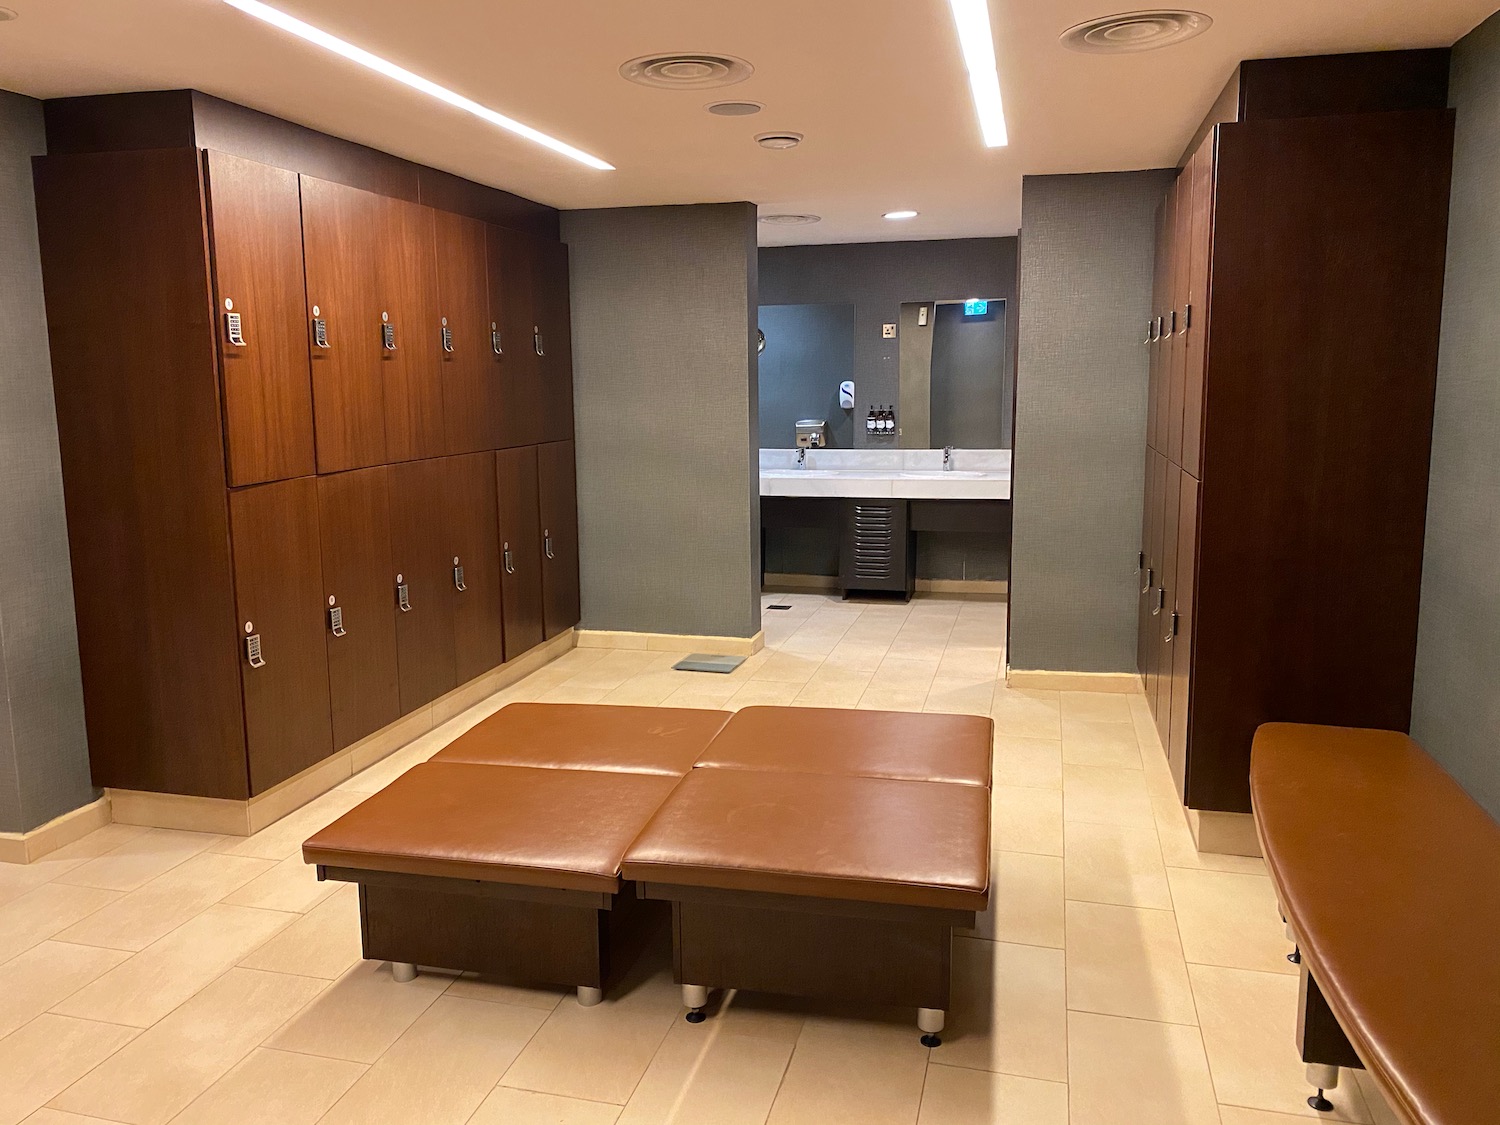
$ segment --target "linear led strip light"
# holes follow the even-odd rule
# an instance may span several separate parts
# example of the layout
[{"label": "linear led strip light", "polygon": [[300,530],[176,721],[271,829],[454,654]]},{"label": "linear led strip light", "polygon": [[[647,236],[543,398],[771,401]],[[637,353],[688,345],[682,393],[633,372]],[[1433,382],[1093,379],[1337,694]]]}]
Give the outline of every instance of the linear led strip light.
[{"label": "linear led strip light", "polygon": [[971,86],[972,95],[986,148],[1006,147],[1008,140],[989,12],[988,0],[950,0],[952,10]]},{"label": "linear led strip light", "polygon": [[490,123],[592,168],[604,171],[615,170],[613,165],[551,136],[486,107],[468,98],[258,0],[222,0],[232,7],[353,62],[478,117]]}]

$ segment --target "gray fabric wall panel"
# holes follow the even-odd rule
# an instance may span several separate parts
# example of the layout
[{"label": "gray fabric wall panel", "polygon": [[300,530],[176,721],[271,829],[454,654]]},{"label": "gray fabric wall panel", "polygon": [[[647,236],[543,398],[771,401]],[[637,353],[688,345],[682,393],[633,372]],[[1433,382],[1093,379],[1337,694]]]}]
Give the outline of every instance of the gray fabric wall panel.
[{"label": "gray fabric wall panel", "polygon": [[750,203],[565,211],[561,231],[570,248],[583,628],[668,633],[750,636],[759,630],[758,390],[755,345],[756,280],[755,209]]},{"label": "gray fabric wall panel", "polygon": [[1500,17],[1495,15],[1455,46],[1449,100],[1457,111],[1457,130],[1418,643],[1412,733],[1490,813],[1500,818],[1500,370],[1500,318],[1496,315],[1495,294],[1500,291],[1500,214],[1495,189],[1500,182]]},{"label": "gray fabric wall panel", "polygon": [[1151,305],[1155,210],[1176,172],[1162,171],[1033,177],[1023,179],[1019,347],[1015,430],[1010,664],[1013,668],[1093,672],[1133,672],[1136,664],[1137,562],[1141,528],[1148,362],[1140,331]]},{"label": "gray fabric wall panel", "polygon": [[[994,238],[770,247],[760,249],[760,299],[765,305],[852,301],[856,309],[854,367],[856,402],[853,414],[855,447],[898,448],[897,441],[864,434],[863,423],[870,406],[899,404],[899,340],[882,339],[881,324],[899,323],[902,303],[981,297],[1006,300],[1006,337],[1013,340],[1016,329],[1016,238]],[[1006,348],[1006,398],[1002,406],[1008,446],[1014,349]]]},{"label": "gray fabric wall panel", "polygon": [[0,729],[0,831],[26,831],[96,798],[89,772],[57,433],[29,157],[45,152],[40,102],[0,91],[0,530]]}]

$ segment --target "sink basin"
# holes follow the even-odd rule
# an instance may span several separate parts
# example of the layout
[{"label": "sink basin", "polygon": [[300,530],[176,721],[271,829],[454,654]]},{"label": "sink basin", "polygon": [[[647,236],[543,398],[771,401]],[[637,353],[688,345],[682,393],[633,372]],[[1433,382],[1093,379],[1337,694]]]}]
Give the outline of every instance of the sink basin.
[{"label": "sink basin", "polygon": [[930,470],[928,471],[903,471],[898,474],[901,479],[929,480],[954,479],[979,479],[997,474],[989,474],[980,471],[958,470]]}]

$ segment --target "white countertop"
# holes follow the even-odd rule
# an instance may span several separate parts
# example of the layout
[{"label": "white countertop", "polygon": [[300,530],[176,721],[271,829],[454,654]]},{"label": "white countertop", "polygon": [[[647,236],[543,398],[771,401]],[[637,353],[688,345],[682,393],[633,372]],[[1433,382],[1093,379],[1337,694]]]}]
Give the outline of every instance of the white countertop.
[{"label": "white countertop", "polygon": [[854,450],[808,449],[804,468],[796,468],[798,449],[761,449],[760,454],[760,495],[770,496],[938,499],[1009,499],[1011,494],[1010,450],[953,450],[951,470],[944,471],[942,450]]}]

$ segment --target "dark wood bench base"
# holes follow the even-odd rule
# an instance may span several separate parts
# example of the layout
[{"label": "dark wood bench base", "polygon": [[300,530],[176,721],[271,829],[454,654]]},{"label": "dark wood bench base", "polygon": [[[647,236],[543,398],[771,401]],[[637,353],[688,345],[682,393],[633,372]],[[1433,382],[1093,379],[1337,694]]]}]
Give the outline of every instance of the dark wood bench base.
[{"label": "dark wood bench base", "polygon": [[617,895],[321,866],[319,877],[358,883],[364,958],[391,961],[399,979],[411,979],[415,965],[474,973],[506,984],[551,985],[578,989],[580,1003],[597,1003],[619,972],[630,965],[653,933],[667,923],[663,906],[641,901],[627,888]]},{"label": "dark wood bench base", "polygon": [[645,899],[672,901],[675,980],[682,986],[689,1022],[700,1022],[710,988],[740,989],[824,1000],[874,1003],[918,1008],[924,1044],[936,1047],[950,997],[952,928],[974,926],[973,912],[649,883],[637,884]]},{"label": "dark wood bench base", "polygon": [[1325,1090],[1337,1088],[1339,1068],[1363,1069],[1363,1065],[1328,1004],[1305,962],[1300,962],[1299,1006],[1296,1039],[1302,1060],[1307,1066],[1308,1080],[1318,1091],[1307,1099],[1309,1106],[1321,1112],[1331,1112],[1335,1107],[1325,1096]]}]

